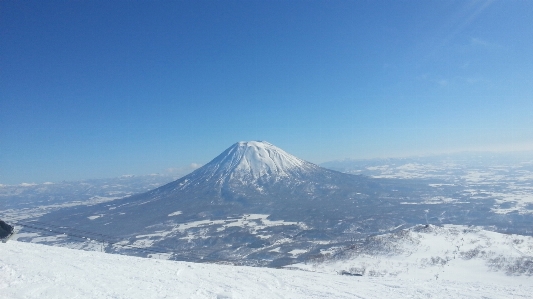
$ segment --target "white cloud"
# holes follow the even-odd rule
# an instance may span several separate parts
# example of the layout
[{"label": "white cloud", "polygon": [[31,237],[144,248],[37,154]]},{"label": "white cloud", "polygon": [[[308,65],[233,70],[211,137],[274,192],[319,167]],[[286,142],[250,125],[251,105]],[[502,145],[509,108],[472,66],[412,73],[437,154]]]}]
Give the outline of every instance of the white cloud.
[{"label": "white cloud", "polygon": [[32,183],[22,183],[18,185],[22,187],[28,187],[35,186],[38,184]]}]

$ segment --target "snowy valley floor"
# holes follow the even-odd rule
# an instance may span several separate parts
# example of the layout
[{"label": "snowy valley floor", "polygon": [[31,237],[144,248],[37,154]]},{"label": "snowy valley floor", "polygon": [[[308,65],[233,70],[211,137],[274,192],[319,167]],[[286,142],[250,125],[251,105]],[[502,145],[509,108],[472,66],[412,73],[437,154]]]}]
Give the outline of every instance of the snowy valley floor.
[{"label": "snowy valley floor", "polygon": [[309,272],[305,271],[189,263],[99,253],[13,241],[4,244],[0,242],[0,298],[148,298],[532,298],[533,290],[533,279],[529,276],[509,277],[500,272],[481,272],[474,270],[470,273],[461,273],[472,277],[467,283],[461,280],[427,278],[391,277],[346,276],[329,273]]}]

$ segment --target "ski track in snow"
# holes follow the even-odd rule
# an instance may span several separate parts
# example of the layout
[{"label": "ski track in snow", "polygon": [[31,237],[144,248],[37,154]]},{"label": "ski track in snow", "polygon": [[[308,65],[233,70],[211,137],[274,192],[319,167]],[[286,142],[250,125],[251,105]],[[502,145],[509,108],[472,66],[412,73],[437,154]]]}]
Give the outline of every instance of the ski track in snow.
[{"label": "ski track in snow", "polygon": [[448,280],[396,278],[359,277],[291,270],[192,263],[133,257],[77,250],[13,241],[0,245],[0,297],[4,299],[19,298],[217,298],[530,298],[533,293],[533,281],[529,278],[519,278],[510,283],[498,284],[491,280],[485,281],[483,273],[475,273],[478,281],[463,282],[458,280]]}]

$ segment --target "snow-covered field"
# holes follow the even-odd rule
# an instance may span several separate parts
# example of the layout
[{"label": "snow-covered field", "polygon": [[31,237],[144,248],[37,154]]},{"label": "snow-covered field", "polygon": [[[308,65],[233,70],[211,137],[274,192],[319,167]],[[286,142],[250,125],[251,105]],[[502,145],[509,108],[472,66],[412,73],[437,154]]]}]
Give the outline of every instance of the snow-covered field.
[{"label": "snow-covered field", "polygon": [[[218,220],[202,220],[179,224],[166,230],[144,235],[136,235],[137,242],[132,245],[143,248],[150,246],[160,239],[170,236],[175,235],[176,232],[187,232],[187,236],[179,239],[193,240],[200,238],[208,238],[205,230],[190,230],[192,229],[216,227],[216,231],[220,232],[233,227],[240,227],[247,228],[250,234],[256,235],[261,238],[267,238],[271,236],[267,235],[263,235],[259,233],[266,228],[278,226],[292,226],[296,225],[302,227],[303,229],[308,228],[302,223],[278,220],[274,221],[267,219],[269,215],[265,214],[246,214],[239,217],[228,217],[228,219]],[[181,215],[176,213],[172,216]]]},{"label": "snow-covered field", "polygon": [[444,186],[452,186],[463,190],[459,192],[454,191],[445,196],[429,198],[423,202],[404,202],[404,204],[440,204],[453,203],[457,204],[474,201],[495,201],[491,211],[500,214],[516,213],[521,214],[533,214],[533,152],[527,152],[516,156],[511,153],[502,154],[488,153],[464,157],[460,154],[453,155],[448,157],[423,157],[400,159],[392,159],[360,161],[340,161],[325,163],[327,167],[332,167],[343,172],[354,174],[364,174],[375,178],[398,179],[414,179],[439,180],[446,183],[428,184],[438,189]]},{"label": "snow-covered field", "polygon": [[503,285],[520,281],[533,286],[533,237],[524,235],[504,234],[484,230],[478,227],[471,227],[459,225],[432,226],[419,225],[392,233],[369,237],[345,248],[337,248],[336,251],[325,253],[319,258],[304,263],[291,265],[292,267],[310,271],[328,273],[340,273],[380,277],[391,277],[408,278],[424,280],[432,278],[436,280],[455,280],[475,282],[492,280]]},{"label": "snow-covered field", "polygon": [[[335,274],[295,270],[231,266],[225,265],[201,264],[107,254],[99,252],[84,251],[13,241],[0,245],[0,299],[21,298],[203,298],[530,298],[533,293],[533,279],[529,276],[510,277],[500,272],[488,272],[475,268],[457,267],[458,277],[452,275],[437,280],[433,277],[424,277],[404,275],[396,277],[348,276]],[[467,280],[462,279],[466,275],[471,277]]]}]

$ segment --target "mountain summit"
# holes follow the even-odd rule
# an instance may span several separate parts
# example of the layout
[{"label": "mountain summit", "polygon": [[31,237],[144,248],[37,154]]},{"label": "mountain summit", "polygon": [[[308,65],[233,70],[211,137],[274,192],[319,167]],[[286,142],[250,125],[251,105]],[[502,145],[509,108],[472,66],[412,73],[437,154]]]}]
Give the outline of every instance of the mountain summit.
[{"label": "mountain summit", "polygon": [[321,168],[316,165],[300,159],[265,141],[243,141],[234,144],[210,162],[194,172],[188,175],[185,183],[181,187],[189,186],[192,182],[199,183],[198,180],[207,181],[213,181],[220,185],[231,180],[237,180],[244,184],[254,184],[259,180],[263,182],[270,181],[276,181],[293,176],[300,177],[305,173],[315,171]]},{"label": "mountain summit", "polygon": [[212,161],[209,164],[209,169],[215,173],[231,173],[238,174],[255,179],[267,175],[287,176],[298,169],[313,168],[313,164],[304,161],[265,141],[250,141],[248,142],[239,142],[233,145]]}]

